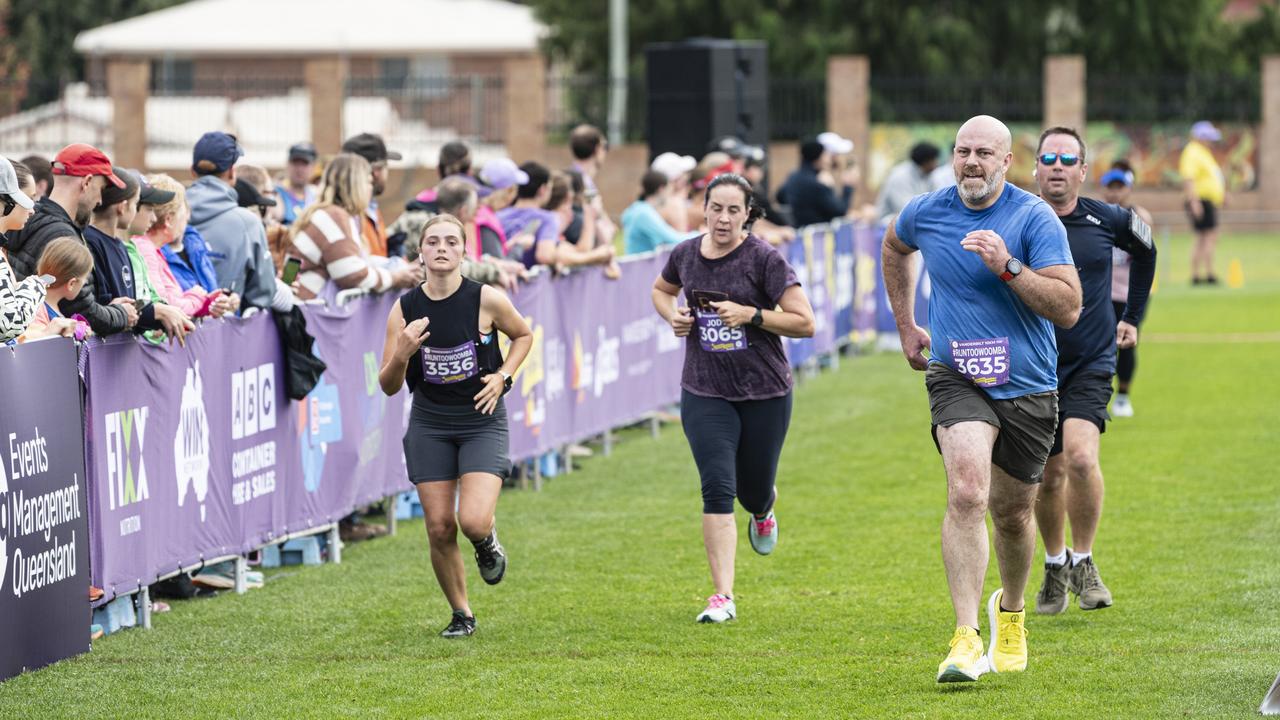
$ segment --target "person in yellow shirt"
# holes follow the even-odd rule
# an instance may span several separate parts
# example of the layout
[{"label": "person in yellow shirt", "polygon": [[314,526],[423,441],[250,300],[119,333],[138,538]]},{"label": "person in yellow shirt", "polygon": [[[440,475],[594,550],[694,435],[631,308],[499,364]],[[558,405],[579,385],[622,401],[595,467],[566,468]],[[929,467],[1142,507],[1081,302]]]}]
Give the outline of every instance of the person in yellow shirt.
[{"label": "person in yellow shirt", "polygon": [[1182,152],[1179,163],[1179,173],[1182,177],[1187,207],[1195,237],[1191,260],[1192,284],[1217,284],[1218,280],[1213,270],[1213,259],[1218,237],[1218,209],[1223,206],[1225,198],[1225,183],[1223,173],[1208,145],[1222,140],[1222,133],[1209,121],[1199,121],[1192,126],[1189,141]]}]

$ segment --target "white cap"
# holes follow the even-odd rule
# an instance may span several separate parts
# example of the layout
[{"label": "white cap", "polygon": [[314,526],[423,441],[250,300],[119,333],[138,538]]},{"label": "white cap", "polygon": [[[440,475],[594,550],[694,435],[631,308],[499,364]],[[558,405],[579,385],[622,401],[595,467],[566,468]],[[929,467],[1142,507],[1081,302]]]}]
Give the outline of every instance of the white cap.
[{"label": "white cap", "polygon": [[655,158],[651,164],[651,170],[660,172],[667,176],[669,180],[674,180],[697,167],[697,160],[691,156],[683,156],[670,152],[664,152]]},{"label": "white cap", "polygon": [[854,141],[844,138],[836,133],[827,131],[822,133],[817,136],[817,141],[823,146],[825,150],[836,155],[843,155],[852,152],[854,148]]},{"label": "white cap", "polygon": [[14,167],[8,159],[0,156],[0,195],[6,195],[20,206],[28,210],[33,209],[34,201],[21,190]]}]

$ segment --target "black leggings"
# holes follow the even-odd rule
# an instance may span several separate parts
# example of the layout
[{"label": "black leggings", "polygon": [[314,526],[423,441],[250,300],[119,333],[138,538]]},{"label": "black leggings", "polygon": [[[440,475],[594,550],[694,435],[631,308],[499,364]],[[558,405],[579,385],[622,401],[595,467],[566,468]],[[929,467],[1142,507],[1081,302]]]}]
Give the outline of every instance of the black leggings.
[{"label": "black leggings", "polygon": [[735,496],[745,509],[754,514],[763,514],[770,510],[773,504],[776,469],[790,420],[792,397],[790,393],[778,398],[732,402],[722,399],[701,397],[683,390],[681,409],[682,424],[701,477],[704,514],[733,514]]},{"label": "black leggings", "polygon": [[[1119,384],[1127,388],[1131,382],[1136,370],[1137,360],[1136,347],[1117,350],[1117,368],[1116,373]],[[1112,301],[1117,320],[1122,317],[1127,304]]]}]

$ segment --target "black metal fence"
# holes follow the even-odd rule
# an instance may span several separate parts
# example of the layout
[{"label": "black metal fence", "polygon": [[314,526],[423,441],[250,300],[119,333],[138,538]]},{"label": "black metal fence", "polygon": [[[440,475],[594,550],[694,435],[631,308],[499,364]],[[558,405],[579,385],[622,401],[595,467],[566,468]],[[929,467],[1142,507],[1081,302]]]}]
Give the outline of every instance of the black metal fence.
[{"label": "black metal fence", "polygon": [[1261,78],[1258,74],[1228,75],[1145,76],[1130,74],[1091,74],[1087,78],[1087,107],[1090,120],[1136,123],[1209,120],[1235,122],[1258,122],[1261,117]]},{"label": "black metal fence", "polygon": [[989,114],[1007,122],[1040,121],[1042,117],[1042,82],[1039,74],[933,77],[872,75],[870,113],[872,122],[949,122],[979,114]]},{"label": "black metal fence", "polygon": [[827,129],[827,87],[825,78],[783,78],[771,77],[769,86],[770,134],[773,141],[793,141],[817,134]]},{"label": "black metal fence", "polygon": [[[552,74],[547,77],[546,94],[547,104],[546,129],[550,144],[562,144],[575,126],[585,123],[604,129],[608,127],[611,81],[606,76],[592,75],[568,75]],[[613,142],[644,142],[647,137],[647,89],[644,77],[632,77],[625,80],[627,97],[624,138],[609,138]]]}]

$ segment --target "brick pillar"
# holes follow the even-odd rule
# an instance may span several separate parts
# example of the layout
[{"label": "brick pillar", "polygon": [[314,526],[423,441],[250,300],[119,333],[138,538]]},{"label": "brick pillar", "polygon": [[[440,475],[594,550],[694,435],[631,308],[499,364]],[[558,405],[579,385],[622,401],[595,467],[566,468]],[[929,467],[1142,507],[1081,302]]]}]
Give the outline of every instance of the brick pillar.
[{"label": "brick pillar", "polygon": [[[504,81],[503,134],[508,156],[518,163],[533,159],[545,161],[546,147],[547,104],[546,95],[546,69],[544,60],[540,54],[532,53],[527,55],[505,59],[503,69]],[[620,143],[622,138],[612,138],[613,142]]]},{"label": "brick pillar", "polygon": [[869,111],[870,89],[870,65],[868,57],[859,55],[829,57],[827,65],[827,96],[828,100],[827,129],[852,140],[855,144],[854,152],[865,178],[869,167],[870,118]]},{"label": "brick pillar", "polygon": [[146,107],[149,94],[150,64],[148,60],[112,58],[106,62],[106,85],[113,107],[112,126],[113,140],[111,154],[112,164],[140,169],[146,167],[147,131],[146,126]]},{"label": "brick pillar", "polygon": [[[338,153],[345,136],[343,125],[343,110],[345,95],[345,85],[348,74],[348,63],[344,57],[332,56],[308,59],[305,64],[305,79],[310,99],[310,112],[311,140],[321,155],[330,155]],[[361,131],[353,128],[352,134]]]},{"label": "brick pillar", "polygon": [[1082,55],[1058,55],[1045,57],[1043,68],[1043,127],[1062,126],[1075,128],[1084,136],[1086,129],[1086,61]]},{"label": "brick pillar", "polygon": [[1262,58],[1261,125],[1258,129],[1259,157],[1259,170],[1258,187],[1265,210],[1280,211],[1280,55],[1269,55]]}]

